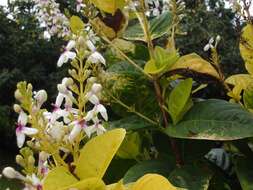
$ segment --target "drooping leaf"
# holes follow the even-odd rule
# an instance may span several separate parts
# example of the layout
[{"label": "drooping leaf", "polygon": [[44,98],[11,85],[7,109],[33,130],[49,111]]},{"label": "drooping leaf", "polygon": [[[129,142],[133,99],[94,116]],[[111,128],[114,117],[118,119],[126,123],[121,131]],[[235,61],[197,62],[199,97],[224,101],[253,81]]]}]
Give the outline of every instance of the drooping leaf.
[{"label": "drooping leaf", "polygon": [[180,82],[172,91],[170,94],[168,99],[167,100],[168,110],[172,118],[174,124],[176,124],[191,107],[192,106],[192,102],[190,99],[191,92],[192,86],[192,79],[190,78]]},{"label": "drooping leaf", "polygon": [[78,182],[65,187],[62,189],[61,190],[77,189],[82,190],[105,190],[106,186],[102,180],[98,178],[87,178],[89,179],[85,179]]},{"label": "drooping leaf", "polygon": [[[172,23],[172,14],[169,12],[167,11],[153,19],[149,22],[150,26],[151,40],[161,37],[167,33],[168,33]],[[124,31],[123,37],[128,40],[135,40],[146,41],[143,30],[142,29],[139,23],[138,21],[138,23],[132,26],[129,26],[125,32]]]},{"label": "drooping leaf", "polygon": [[225,141],[228,140],[233,140],[247,138],[253,136],[253,128],[252,124],[253,120],[253,115],[239,105],[234,103],[230,103],[226,101],[222,100],[211,99],[206,101],[196,103],[186,114],[182,120],[177,124],[168,128],[164,131],[167,135],[178,138],[193,139],[219,140]]},{"label": "drooping leaf", "polygon": [[236,162],[236,172],[240,182],[241,186],[243,190],[253,190],[253,169],[252,160],[245,158],[238,158]]},{"label": "drooping leaf", "polygon": [[77,161],[76,165],[75,174],[81,179],[85,179],[93,177],[100,178],[100,180],[103,176],[112,159],[116,153],[122,142],[125,136],[126,132],[125,130],[121,128],[122,129],[116,129],[109,131],[102,135],[100,135],[90,140],[84,147],[81,151],[80,156]]},{"label": "drooping leaf", "polygon": [[134,182],[139,178],[146,174],[151,173],[156,173],[164,176],[168,176],[172,170],[172,166],[170,166],[169,162],[165,161],[152,160],[148,161],[145,161],[137,164],[129,169],[126,173],[123,179],[125,185],[126,184],[133,182]]},{"label": "drooping leaf", "polygon": [[144,71],[149,74],[159,74],[166,71],[167,70],[178,60],[179,56],[177,52],[175,51],[171,51],[171,52],[158,46],[156,46],[154,50],[154,59],[149,60],[146,64],[144,68]]},{"label": "drooping leaf", "polygon": [[51,170],[45,179],[43,183],[43,190],[60,190],[65,187],[73,184],[78,182],[78,180],[64,167],[57,167],[52,170]]},{"label": "drooping leaf", "polygon": [[82,20],[77,16],[72,16],[70,19],[70,26],[71,30],[74,34],[78,34],[79,33],[83,30],[84,30],[84,24]]},{"label": "drooping leaf", "polygon": [[94,4],[96,7],[105,12],[112,14],[114,14],[117,9],[120,9],[124,7],[125,5],[125,0],[90,0],[90,2]]},{"label": "drooping leaf", "polygon": [[166,178],[160,175],[156,174],[147,174],[142,177],[133,185],[132,190],[177,190],[177,188],[170,183]]},{"label": "drooping leaf", "polygon": [[205,75],[210,75],[211,77],[220,78],[218,73],[212,65],[208,62],[202,58],[198,55],[194,53],[186,55],[185,55],[179,58],[179,59],[169,70],[169,71],[174,72],[178,70],[185,70],[188,72],[190,71]]},{"label": "drooping leaf", "polygon": [[181,168],[178,168],[176,169],[170,174],[169,179],[173,185],[178,186],[176,187],[184,188],[188,190],[207,190],[211,179],[213,174],[212,173],[210,170],[210,169],[203,167],[199,164],[197,165],[192,165],[186,165]]},{"label": "drooping leaf", "polygon": [[252,24],[248,24],[243,28],[242,33],[242,34],[240,42],[240,51],[243,58],[246,64],[252,65],[253,63],[253,26]]},{"label": "drooping leaf", "polygon": [[126,135],[126,137],[122,143],[116,155],[121,158],[126,159],[136,159],[136,157],[140,154],[141,148],[141,139],[139,134],[137,133],[139,132],[134,132]]}]

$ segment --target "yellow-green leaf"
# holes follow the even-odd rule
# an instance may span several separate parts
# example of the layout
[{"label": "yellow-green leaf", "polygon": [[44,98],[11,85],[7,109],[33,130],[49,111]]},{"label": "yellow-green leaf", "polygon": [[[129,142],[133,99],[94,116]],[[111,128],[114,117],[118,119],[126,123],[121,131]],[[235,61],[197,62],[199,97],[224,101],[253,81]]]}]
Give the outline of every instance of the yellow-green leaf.
[{"label": "yellow-green leaf", "polygon": [[109,185],[106,186],[106,190],[126,190],[125,186],[123,185],[123,181],[122,180],[117,183]]},{"label": "yellow-green leaf", "polygon": [[52,170],[51,170],[44,181],[43,186],[43,190],[59,190],[65,187],[78,182],[78,180],[64,167],[57,167]]},{"label": "yellow-green leaf", "polygon": [[202,74],[210,75],[216,78],[219,78],[219,75],[215,68],[208,62],[195,53],[193,53],[181,57],[169,70],[171,71],[180,70],[189,70]]},{"label": "yellow-green leaf", "polygon": [[149,74],[159,74],[164,72],[171,68],[173,64],[175,64],[179,58],[177,51],[169,51],[161,47],[157,46],[156,46],[154,50],[154,59],[149,60],[146,64],[144,68],[144,71]]},{"label": "yellow-green leaf", "polygon": [[240,51],[243,58],[245,62],[245,63],[252,64],[253,64],[253,26],[252,24],[248,24],[243,28],[242,33],[242,34],[240,42]]},{"label": "yellow-green leaf", "polygon": [[85,145],[81,151],[80,156],[77,161],[76,165],[75,174],[81,179],[85,179],[93,177],[102,178],[112,159],[116,153],[122,142],[124,138],[126,133],[125,129],[115,129],[110,131],[109,131],[102,135],[100,135],[92,139]]},{"label": "yellow-green leaf", "polygon": [[226,79],[225,82],[234,86],[239,86],[242,87],[240,88],[244,90],[246,89],[251,85],[253,85],[253,76],[246,74],[236,74],[238,75],[233,75]]},{"label": "yellow-green leaf", "polygon": [[94,4],[96,7],[105,12],[112,14],[114,14],[117,9],[120,9],[124,7],[125,5],[125,0],[90,0],[90,2]]},{"label": "yellow-green leaf", "polygon": [[83,180],[65,187],[62,189],[60,190],[68,190],[72,189],[75,190],[73,189],[84,190],[105,190],[106,188],[106,186],[102,180],[98,178],[89,178],[84,180]]},{"label": "yellow-green leaf", "polygon": [[166,178],[160,175],[156,174],[147,174],[142,177],[133,185],[132,190],[177,190],[177,188],[172,185]]},{"label": "yellow-green leaf", "polygon": [[70,19],[70,27],[72,32],[76,34],[80,33],[84,28],[84,24],[82,20],[77,16],[72,16]]},{"label": "yellow-green leaf", "polygon": [[117,156],[124,159],[134,159],[140,154],[141,144],[141,140],[139,135],[138,132],[128,133],[127,135],[120,147],[117,153]]}]

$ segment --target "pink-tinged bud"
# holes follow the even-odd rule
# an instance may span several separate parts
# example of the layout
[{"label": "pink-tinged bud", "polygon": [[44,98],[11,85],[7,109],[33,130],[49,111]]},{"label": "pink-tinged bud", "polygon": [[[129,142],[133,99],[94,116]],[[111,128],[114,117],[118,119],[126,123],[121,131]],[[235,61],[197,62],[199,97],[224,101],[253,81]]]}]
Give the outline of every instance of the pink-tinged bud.
[{"label": "pink-tinged bud", "polygon": [[45,90],[41,90],[37,92],[34,98],[41,104],[45,102],[47,99],[47,92]]}]

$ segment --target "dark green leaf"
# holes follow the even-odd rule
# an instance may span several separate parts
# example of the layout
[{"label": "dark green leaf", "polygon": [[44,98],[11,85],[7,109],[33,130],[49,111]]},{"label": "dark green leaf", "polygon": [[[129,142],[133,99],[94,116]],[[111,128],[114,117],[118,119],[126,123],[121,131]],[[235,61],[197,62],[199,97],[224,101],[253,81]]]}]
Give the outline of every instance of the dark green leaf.
[{"label": "dark green leaf", "polygon": [[238,177],[243,190],[253,190],[253,169],[252,160],[251,160],[244,158],[238,158],[236,162],[236,172]]},{"label": "dark green leaf", "polygon": [[224,140],[222,141],[241,139],[251,137],[253,136],[253,115],[241,107],[240,105],[227,102],[227,101],[222,100],[211,99],[209,100],[197,103],[189,110],[181,122],[165,130],[165,133],[170,136],[178,138],[195,139],[218,140]]},{"label": "dark green leaf", "polygon": [[[172,15],[169,11],[166,12],[155,18],[150,21],[150,28],[151,36],[152,40],[157,38],[161,37],[168,32],[170,27],[171,27],[172,21]],[[129,27],[125,32],[123,37],[128,40],[136,40],[145,41],[145,39],[143,31],[139,23]]]},{"label": "dark green leaf", "polygon": [[156,173],[165,176],[165,177],[169,175],[172,169],[172,168],[169,163],[170,162],[165,161],[151,160],[147,161],[145,161],[141,163],[139,163],[129,169],[126,173],[123,179],[123,180],[125,184],[137,181],[139,178],[148,173]]}]

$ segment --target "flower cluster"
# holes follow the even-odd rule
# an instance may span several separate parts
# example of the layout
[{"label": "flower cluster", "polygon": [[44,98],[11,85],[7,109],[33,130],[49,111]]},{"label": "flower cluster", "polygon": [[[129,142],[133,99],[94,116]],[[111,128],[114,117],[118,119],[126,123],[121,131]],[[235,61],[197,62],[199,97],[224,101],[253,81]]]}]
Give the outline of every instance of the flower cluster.
[{"label": "flower cluster", "polygon": [[35,0],[36,5],[35,6],[36,11],[37,9],[36,16],[42,26],[46,28],[45,35],[45,36],[49,36],[48,37],[57,35],[59,37],[65,37],[70,35],[69,25],[69,21],[66,16],[62,13],[61,12],[59,8],[59,4],[54,1],[56,0]]}]

